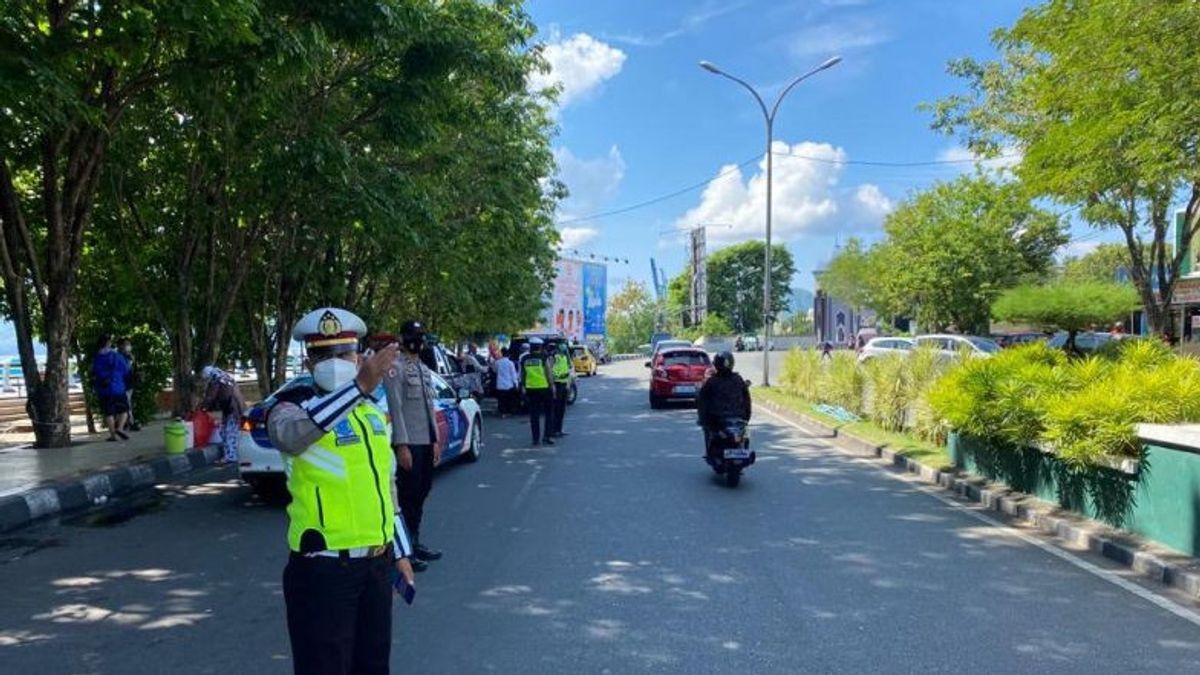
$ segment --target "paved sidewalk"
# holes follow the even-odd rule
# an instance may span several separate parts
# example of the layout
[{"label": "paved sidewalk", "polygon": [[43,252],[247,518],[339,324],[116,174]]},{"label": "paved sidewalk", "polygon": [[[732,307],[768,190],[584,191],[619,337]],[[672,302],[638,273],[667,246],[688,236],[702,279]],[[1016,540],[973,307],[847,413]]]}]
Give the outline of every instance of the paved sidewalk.
[{"label": "paved sidewalk", "polygon": [[37,449],[28,445],[0,449],[0,497],[14,495],[52,483],[103,470],[118,465],[165,455],[163,428],[167,421],[149,423],[137,432],[129,432],[130,441],[107,442],[107,432],[95,434],[73,434],[73,445],[67,448]]},{"label": "paved sidewalk", "polygon": [[180,476],[212,463],[220,456],[220,448],[213,446],[179,455],[167,455],[164,444],[165,420],[146,424],[139,432],[129,432],[130,441],[107,442],[107,432],[92,435],[76,434],[74,444],[67,448],[37,449],[27,445],[0,449],[0,532],[17,529],[39,518],[86,507],[103,499]]}]

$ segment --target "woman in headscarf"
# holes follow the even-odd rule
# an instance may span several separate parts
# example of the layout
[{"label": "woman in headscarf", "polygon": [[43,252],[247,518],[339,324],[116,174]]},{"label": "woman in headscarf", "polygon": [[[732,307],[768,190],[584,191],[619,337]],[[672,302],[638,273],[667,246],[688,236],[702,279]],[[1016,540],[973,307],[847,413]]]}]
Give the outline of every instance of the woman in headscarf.
[{"label": "woman in headscarf", "polygon": [[202,370],[202,378],[207,382],[205,395],[200,408],[205,411],[220,411],[223,416],[221,428],[224,455],[220,463],[235,463],[237,459],[237,450],[239,435],[239,427],[245,406],[245,401],[233,377],[216,367],[209,365]]}]

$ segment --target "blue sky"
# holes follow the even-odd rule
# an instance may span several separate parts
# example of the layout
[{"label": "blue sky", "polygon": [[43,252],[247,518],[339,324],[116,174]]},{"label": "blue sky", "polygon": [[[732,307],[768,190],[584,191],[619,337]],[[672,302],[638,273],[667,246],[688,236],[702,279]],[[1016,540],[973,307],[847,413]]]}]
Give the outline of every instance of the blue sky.
[{"label": "blue sky", "polygon": [[[1010,25],[1030,3],[1011,0],[605,0],[601,1],[533,0],[527,5],[539,25],[553,73],[534,84],[561,83],[564,92],[557,114],[560,130],[554,141],[562,179],[573,192],[557,214],[567,250],[629,259],[630,264],[609,265],[610,294],[628,278],[649,282],[652,255],[672,275],[683,269],[686,253],[678,229],[706,224],[711,247],[764,236],[762,188],[765,124],[749,93],[730,81],[703,71],[696,63],[706,59],[760,88],[770,105],[784,84],[835,54],[845,61],[801,83],[786,99],[776,121],[776,150],[799,157],[775,157],[774,238],[789,245],[799,270],[793,285],[813,288],[812,272],[831,256],[836,242],[854,236],[874,241],[888,211],[911,192],[973,168],[971,162],[914,167],[863,166],[852,162],[921,162],[970,159],[955,139],[930,130],[930,115],[916,107],[962,90],[962,83],[946,74],[947,61],[961,56],[994,56],[988,37],[998,27]],[[709,185],[626,213],[598,218],[590,217],[651,200],[709,180]],[[1089,230],[1079,227],[1076,236],[1089,237]],[[1073,244],[1080,251],[1095,242]]]}]

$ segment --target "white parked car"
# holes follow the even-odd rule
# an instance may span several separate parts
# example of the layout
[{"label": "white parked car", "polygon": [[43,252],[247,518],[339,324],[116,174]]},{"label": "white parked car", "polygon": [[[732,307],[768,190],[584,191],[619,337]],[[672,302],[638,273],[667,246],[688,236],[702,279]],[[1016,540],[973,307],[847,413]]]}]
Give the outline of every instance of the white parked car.
[{"label": "white parked car", "polygon": [[908,338],[896,337],[877,337],[869,340],[864,346],[858,356],[858,362],[864,362],[873,358],[892,354],[907,355],[914,347],[914,341]]},{"label": "white parked car", "polygon": [[964,355],[975,357],[990,357],[1002,350],[999,344],[988,338],[947,334],[917,336],[914,341],[916,348],[934,348],[942,356],[949,359]]},{"label": "white parked car", "polygon": [[[258,493],[269,497],[280,497],[286,493],[286,469],[282,454],[271,445],[266,425],[266,415],[280,392],[300,386],[312,386],[312,377],[306,374],[291,380],[265,400],[248,409],[242,420],[238,449],[239,476]],[[440,435],[444,440],[443,463],[460,457],[469,462],[479,459],[482,448],[482,428],[480,408],[465,389],[457,393],[439,375],[431,374],[435,392],[436,420]],[[377,406],[387,415],[387,403],[381,386],[376,392]]]}]

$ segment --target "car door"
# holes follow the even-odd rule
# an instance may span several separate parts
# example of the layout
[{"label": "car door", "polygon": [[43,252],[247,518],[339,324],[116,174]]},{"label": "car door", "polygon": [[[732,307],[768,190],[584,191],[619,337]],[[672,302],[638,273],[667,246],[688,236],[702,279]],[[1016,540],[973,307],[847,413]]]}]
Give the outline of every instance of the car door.
[{"label": "car door", "polygon": [[468,421],[459,404],[455,391],[449,383],[441,377],[434,375],[432,381],[436,414],[436,422],[440,437],[443,442],[443,461],[449,460],[462,452],[468,429]]}]

